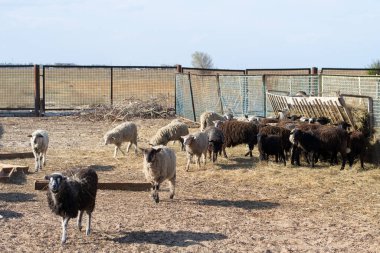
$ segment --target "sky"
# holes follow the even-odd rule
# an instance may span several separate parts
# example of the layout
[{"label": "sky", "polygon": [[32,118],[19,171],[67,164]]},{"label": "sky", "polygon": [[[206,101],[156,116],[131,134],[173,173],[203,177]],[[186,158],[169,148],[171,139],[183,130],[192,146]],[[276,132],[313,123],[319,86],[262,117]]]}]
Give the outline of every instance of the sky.
[{"label": "sky", "polygon": [[235,0],[231,1],[217,0],[150,0],[0,0],[0,63],[23,64],[27,63],[40,64],[71,63],[82,65],[155,66],[180,64],[185,67],[191,67],[191,55],[196,51],[207,53],[212,58],[215,68],[232,69],[271,68],[306,68],[313,67],[364,68],[380,58],[380,33],[378,29],[380,20],[380,0],[277,0]]}]

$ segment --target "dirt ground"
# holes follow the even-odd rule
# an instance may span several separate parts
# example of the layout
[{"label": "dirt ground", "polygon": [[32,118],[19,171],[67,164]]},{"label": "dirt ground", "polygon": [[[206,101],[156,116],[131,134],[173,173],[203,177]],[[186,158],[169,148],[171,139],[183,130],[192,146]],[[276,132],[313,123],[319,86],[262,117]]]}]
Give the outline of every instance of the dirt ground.
[{"label": "dirt ground", "polygon": [[[243,156],[247,148],[243,146],[227,149],[230,159],[220,158],[216,164],[208,163],[199,170],[193,163],[189,172],[185,172],[186,156],[180,149],[179,143],[169,144],[177,153],[177,182],[176,195],[173,200],[169,200],[168,185],[164,182],[160,194],[160,204],[155,204],[146,190],[140,192],[99,190],[92,222],[92,234],[88,236],[77,230],[75,220],[70,220],[68,228],[68,239],[66,245],[60,246],[61,228],[61,219],[49,210],[45,191],[34,191],[34,182],[52,172],[80,166],[91,166],[97,170],[100,182],[145,182],[142,170],[142,154],[134,155],[133,150],[125,156],[120,154],[118,159],[113,159],[113,146],[102,146],[102,137],[106,131],[116,125],[108,122],[91,122],[72,117],[46,117],[42,118],[0,118],[4,133],[0,141],[0,152],[23,152],[30,151],[28,134],[39,128],[49,130],[50,144],[47,156],[47,166],[40,172],[34,173],[34,159],[1,160],[0,162],[30,166],[30,172],[25,179],[11,183],[0,183],[0,252],[380,252],[380,169],[368,163],[366,171],[359,171],[357,163],[352,170],[340,171],[338,166],[330,166],[318,163],[316,168],[296,167],[289,164],[285,167],[272,161],[259,163],[256,148],[253,158]],[[170,121],[162,119],[151,120],[135,119],[139,133],[139,146],[147,147],[148,140],[157,129]]]}]

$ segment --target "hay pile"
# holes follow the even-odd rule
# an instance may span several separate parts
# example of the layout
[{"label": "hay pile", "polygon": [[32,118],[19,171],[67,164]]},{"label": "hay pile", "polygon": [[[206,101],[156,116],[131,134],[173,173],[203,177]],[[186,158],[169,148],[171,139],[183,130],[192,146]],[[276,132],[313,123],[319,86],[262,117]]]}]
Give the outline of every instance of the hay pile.
[{"label": "hay pile", "polygon": [[170,118],[175,117],[175,109],[168,106],[163,106],[168,104],[167,98],[159,97],[160,98],[151,99],[148,101],[143,101],[143,100],[134,98],[126,99],[121,102],[115,103],[112,105],[103,105],[105,104],[91,106],[86,108],[80,108],[76,114],[76,117],[87,120],[92,121],[124,121],[129,120],[136,117],[141,118],[145,118],[149,119],[156,118]]}]

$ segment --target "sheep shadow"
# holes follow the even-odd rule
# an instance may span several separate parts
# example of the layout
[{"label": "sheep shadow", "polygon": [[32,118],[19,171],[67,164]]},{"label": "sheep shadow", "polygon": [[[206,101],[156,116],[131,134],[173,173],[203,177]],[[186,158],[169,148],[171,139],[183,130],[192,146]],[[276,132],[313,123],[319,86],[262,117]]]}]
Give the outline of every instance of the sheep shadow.
[{"label": "sheep shadow", "polygon": [[0,193],[0,201],[11,202],[22,202],[35,201],[36,194],[25,193],[9,192],[7,193]]},{"label": "sheep shadow", "polygon": [[96,171],[111,171],[113,170],[115,166],[107,165],[90,165],[88,168],[94,169]]},{"label": "sheep shadow", "polygon": [[23,214],[13,211],[9,210],[0,210],[0,219],[11,219],[20,218],[24,216]]},{"label": "sheep shadow", "polygon": [[190,231],[179,231],[175,232],[169,231],[152,231],[148,232],[144,231],[134,231],[130,232],[124,232],[124,236],[112,239],[114,242],[123,243],[148,243],[168,246],[169,247],[175,247],[173,246],[182,247],[187,247],[192,245],[201,244],[202,241],[207,241],[222,240],[227,238],[227,236],[223,234],[219,233],[194,232]]},{"label": "sheep shadow", "polygon": [[256,165],[258,163],[258,159],[254,157],[235,157],[231,158],[228,158],[228,164],[220,163],[218,163],[218,164],[222,170],[228,170],[247,169],[253,169]]},{"label": "sheep shadow", "polygon": [[206,199],[202,199],[200,200],[196,200],[196,202],[200,205],[214,206],[221,207],[234,207],[241,208],[247,210],[254,210],[271,209],[276,208],[280,206],[280,204],[275,202],[261,201],[241,200],[234,201],[232,200],[224,200]]}]

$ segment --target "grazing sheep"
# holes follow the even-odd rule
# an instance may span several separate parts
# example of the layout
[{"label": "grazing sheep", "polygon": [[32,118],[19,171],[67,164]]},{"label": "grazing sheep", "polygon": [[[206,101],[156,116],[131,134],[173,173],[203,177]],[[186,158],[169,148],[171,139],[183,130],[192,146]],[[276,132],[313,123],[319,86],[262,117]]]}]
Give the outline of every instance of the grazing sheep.
[{"label": "grazing sheep", "polygon": [[184,141],[186,153],[187,153],[187,160],[186,171],[188,171],[190,166],[191,161],[194,155],[196,156],[197,160],[198,170],[200,167],[200,159],[203,154],[203,161],[205,165],[206,163],[206,157],[209,145],[208,136],[205,132],[198,132],[196,133],[187,135],[182,137]]},{"label": "grazing sheep", "polygon": [[159,203],[159,197],[158,192],[160,184],[164,181],[168,179],[170,186],[170,199],[173,199],[175,192],[176,168],[176,156],[173,150],[165,146],[159,145],[161,146],[156,146],[146,149],[141,149],[144,155],[143,170],[146,180],[152,184],[152,190],[151,192],[153,200],[157,203]]},{"label": "grazing sheep", "polygon": [[350,168],[352,169],[352,167],[354,160],[358,155],[360,160],[361,165],[361,169],[364,169],[364,158],[368,141],[362,131],[354,131],[348,134],[350,139],[349,142],[349,147],[351,151],[347,156]]},{"label": "grazing sheep", "polygon": [[204,131],[208,136],[209,145],[208,146],[209,158],[211,161],[211,153],[212,155],[212,162],[214,163],[217,159],[218,153],[221,153],[223,144],[224,142],[224,135],[221,129],[217,128],[213,126],[211,126],[206,128],[205,127]]},{"label": "grazing sheep", "polygon": [[260,132],[257,136],[258,145],[258,149],[260,153],[260,160],[268,160],[268,155],[275,155],[275,160],[277,164],[278,161],[278,157],[282,158],[284,165],[285,166],[286,166],[286,162],[283,145],[282,137],[278,135],[274,135],[260,134]]},{"label": "grazing sheep", "polygon": [[177,140],[181,142],[181,150],[184,150],[184,146],[183,141],[180,136],[184,136],[188,134],[189,134],[189,132],[187,124],[183,123],[176,119],[172,121],[172,122],[165,126],[159,129],[156,133],[151,139],[149,143],[149,144],[153,146],[162,145],[166,145],[170,141],[175,141]]},{"label": "grazing sheep", "polygon": [[233,114],[231,113],[226,113],[226,114],[222,116],[214,112],[205,112],[201,114],[200,119],[200,130],[203,131],[206,127],[215,125],[213,124],[214,121],[218,120],[222,121],[229,120],[233,119]]},{"label": "grazing sheep", "polygon": [[225,141],[222,148],[224,157],[228,158],[225,149],[227,147],[233,147],[240,144],[248,144],[249,150],[245,155],[246,156],[249,154],[252,158],[252,151],[254,146],[257,142],[258,126],[255,124],[250,122],[234,121],[223,121],[218,120],[214,121],[215,127],[219,128],[223,131]]},{"label": "grazing sheep", "polygon": [[94,169],[87,168],[85,169],[77,169],[68,171],[64,174],[58,173],[54,173],[44,178],[49,181],[47,194],[48,204],[53,213],[62,217],[62,232],[61,243],[64,244],[67,238],[67,226],[70,218],[74,218],[78,216],[77,225],[80,231],[82,227],[82,217],[85,210],[87,212],[88,218],[86,230],[86,235],[90,235],[91,229],[91,216],[95,206],[96,195],[97,191],[98,177]]},{"label": "grazing sheep", "polygon": [[125,156],[125,154],[120,148],[123,142],[129,142],[129,143],[126,150],[127,154],[131,145],[134,144],[135,152],[136,154],[137,152],[137,128],[134,122],[124,122],[106,133],[104,136],[104,145],[110,144],[114,144],[115,145],[114,156],[116,159],[117,151],[118,150],[120,150]]},{"label": "grazing sheep", "polygon": [[48,132],[44,130],[37,130],[32,133],[30,141],[35,159],[35,172],[37,172],[42,169],[42,164],[46,166],[46,154],[48,147],[49,141]]}]

